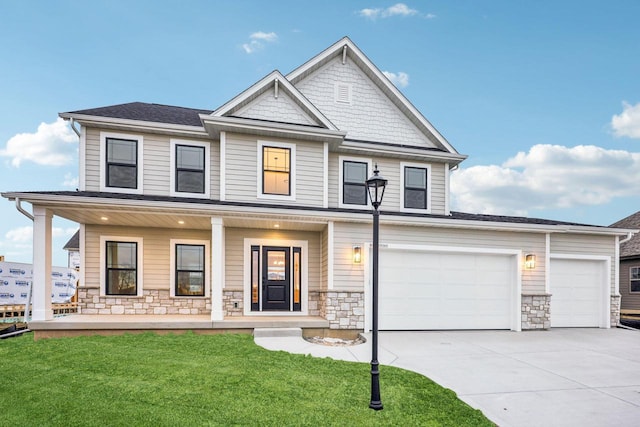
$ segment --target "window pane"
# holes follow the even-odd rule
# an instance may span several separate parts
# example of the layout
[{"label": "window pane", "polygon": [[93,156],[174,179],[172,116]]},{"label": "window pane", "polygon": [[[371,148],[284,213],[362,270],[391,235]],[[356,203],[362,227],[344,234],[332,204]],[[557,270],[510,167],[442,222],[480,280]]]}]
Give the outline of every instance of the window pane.
[{"label": "window pane", "polygon": [[133,188],[133,189],[137,188],[137,168],[134,166],[130,166],[108,165],[108,180],[107,187]]},{"label": "window pane", "polygon": [[301,278],[300,265],[300,252],[294,252],[294,304],[299,304],[301,299],[300,290],[301,292],[300,285]]},{"label": "window pane", "polygon": [[290,150],[285,148],[268,147],[264,146],[263,149],[263,168],[266,172],[267,170],[271,171],[288,172],[290,171]]},{"label": "window pane", "polygon": [[252,273],[251,277],[252,283],[251,285],[252,289],[251,293],[252,297],[252,304],[258,304],[259,292],[259,282],[260,278],[259,271],[259,250],[252,248]]},{"label": "window pane", "polygon": [[366,205],[367,203],[367,191],[365,185],[349,184],[344,184],[343,189],[343,204]]},{"label": "window pane", "polygon": [[182,146],[176,146],[177,154],[177,159],[176,163],[178,168],[191,169],[195,169],[204,171],[204,157],[205,151],[204,147]]},{"label": "window pane", "polygon": [[110,295],[136,295],[137,292],[136,287],[136,270],[108,270],[107,275],[107,280],[106,293]]},{"label": "window pane", "polygon": [[177,186],[176,191],[180,192],[197,193],[204,193],[204,172],[181,171],[177,171]]},{"label": "window pane", "polygon": [[127,140],[108,138],[107,141],[107,161],[110,163],[121,163],[134,165],[137,163],[136,152],[137,141],[133,140]]},{"label": "window pane", "polygon": [[406,187],[426,189],[427,172],[425,168],[421,168],[405,167],[405,185]]},{"label": "window pane", "polygon": [[284,281],[286,277],[285,272],[285,257],[286,253],[283,251],[268,251],[268,258],[267,262],[268,270],[268,280],[273,281]]},{"label": "window pane", "polygon": [[263,192],[266,194],[273,194],[288,195],[290,194],[289,185],[289,173],[285,172],[281,172],[265,171],[263,178]]},{"label": "window pane", "polygon": [[427,209],[426,198],[426,192],[423,190],[415,190],[405,189],[405,198],[404,200],[405,208],[423,209]]},{"label": "window pane", "polygon": [[343,166],[344,183],[360,183],[364,184],[367,179],[367,163],[345,161]]},{"label": "window pane", "polygon": [[137,243],[133,242],[129,243],[125,242],[107,242],[107,268],[136,269],[136,261]]},{"label": "window pane", "polygon": [[193,270],[200,271],[204,270],[204,246],[200,245],[176,245],[176,256],[177,270]]},{"label": "window pane", "polygon": [[631,292],[640,292],[640,280],[632,280],[630,283],[630,288]]},{"label": "window pane", "polygon": [[178,272],[177,277],[177,284],[176,295],[181,296],[204,296],[204,276],[203,272]]},{"label": "window pane", "polygon": [[640,280],[640,267],[631,267],[630,272],[630,278],[633,280]]}]

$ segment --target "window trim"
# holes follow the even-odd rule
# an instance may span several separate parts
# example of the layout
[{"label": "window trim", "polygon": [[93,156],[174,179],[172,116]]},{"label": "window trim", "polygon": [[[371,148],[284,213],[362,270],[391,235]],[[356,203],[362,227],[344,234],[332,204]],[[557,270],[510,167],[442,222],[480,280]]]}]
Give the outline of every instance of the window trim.
[{"label": "window trim", "polygon": [[[170,297],[175,298],[188,298],[203,299],[211,297],[210,274],[211,265],[210,240],[175,239],[170,239]],[[176,295],[175,287],[176,285],[176,245],[197,245],[204,246],[204,295],[200,296],[188,295]]]},{"label": "window trim", "polygon": [[[283,200],[292,201],[296,201],[296,144],[290,143],[269,141],[263,140],[257,140],[257,198],[260,199]],[[290,166],[289,175],[290,193],[289,195],[267,194],[263,193],[264,151],[264,147],[270,147],[286,149],[290,149]]]},{"label": "window trim", "polygon": [[367,163],[367,169],[366,178],[368,179],[371,175],[373,170],[372,167],[372,159],[363,157],[339,156],[338,161],[339,161],[338,198],[338,205],[340,208],[361,209],[370,209],[371,205],[368,194],[366,198],[367,199],[367,203],[363,205],[355,204],[349,204],[343,203],[344,181],[343,183],[344,175],[344,162],[347,161],[352,162]]},{"label": "window trim", "polygon": [[[403,212],[417,213],[430,214],[432,210],[432,190],[431,186],[432,178],[432,164],[427,163],[400,162],[400,211]],[[406,167],[426,169],[427,176],[426,189],[427,207],[426,209],[410,208],[405,208],[405,169]]]},{"label": "window trim", "polygon": [[[179,139],[172,138],[170,141],[170,196],[175,197],[185,197],[209,199],[210,197],[211,178],[210,165],[211,161],[210,152],[210,142]],[[204,147],[204,193],[200,193],[180,192],[176,191],[177,176],[176,178],[177,169],[176,146],[181,146]]]},{"label": "window trim", "polygon": [[629,269],[629,293],[637,294],[640,293],[640,290],[636,291],[633,291],[632,288],[632,282],[636,282],[640,283],[640,279],[632,279],[632,270],[634,269],[638,269],[640,274],[640,266],[630,266]]},{"label": "window trim", "polygon": [[[142,135],[127,134],[108,132],[100,132],[100,163],[99,167],[100,173],[100,191],[103,192],[124,193],[131,194],[143,194],[143,178],[144,172],[143,161],[144,139]],[[137,188],[133,189],[120,187],[111,187],[107,186],[107,153],[106,146],[108,138],[131,140],[135,140],[137,143],[137,157],[136,161],[137,173]]]},{"label": "window trim", "polygon": [[[100,296],[112,298],[135,298],[143,296],[144,285],[143,281],[144,273],[143,269],[144,265],[144,260],[143,256],[144,250],[142,237],[124,236],[100,235]],[[137,264],[136,273],[137,293],[133,295],[115,295],[106,293],[106,275],[107,271],[106,258],[106,242],[131,243],[137,243]]]}]

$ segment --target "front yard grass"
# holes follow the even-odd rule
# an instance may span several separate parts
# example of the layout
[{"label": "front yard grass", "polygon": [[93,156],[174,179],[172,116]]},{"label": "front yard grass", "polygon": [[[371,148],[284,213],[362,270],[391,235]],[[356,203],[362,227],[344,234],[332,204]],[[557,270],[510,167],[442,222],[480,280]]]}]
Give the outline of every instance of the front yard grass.
[{"label": "front yard grass", "polygon": [[145,334],[106,337],[98,336],[39,340],[34,342],[31,334],[0,341],[0,425],[50,426],[169,426],[229,425],[260,426],[308,425],[365,426],[377,425],[410,426],[493,426],[483,415],[458,399],[454,393],[415,373],[382,365],[380,378],[384,410],[376,412],[368,408],[370,380],[368,364],[337,361],[281,352],[272,352],[255,345],[250,335],[200,335],[189,333],[178,335]]}]

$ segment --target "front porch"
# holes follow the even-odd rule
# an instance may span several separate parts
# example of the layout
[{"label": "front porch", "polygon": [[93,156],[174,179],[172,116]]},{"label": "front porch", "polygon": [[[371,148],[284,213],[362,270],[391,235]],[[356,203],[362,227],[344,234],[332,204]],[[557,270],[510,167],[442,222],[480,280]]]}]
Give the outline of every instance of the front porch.
[{"label": "front porch", "polygon": [[51,320],[31,320],[28,324],[29,329],[34,332],[34,339],[75,336],[98,335],[110,335],[126,333],[140,333],[144,332],[167,333],[183,333],[187,331],[203,334],[232,333],[253,333],[254,328],[302,328],[304,336],[337,336],[348,331],[329,330],[330,322],[320,317],[312,316],[270,316],[266,317],[248,316],[240,316],[226,317],[222,320],[212,320],[210,315],[101,315],[73,314],[67,316],[57,317]]}]

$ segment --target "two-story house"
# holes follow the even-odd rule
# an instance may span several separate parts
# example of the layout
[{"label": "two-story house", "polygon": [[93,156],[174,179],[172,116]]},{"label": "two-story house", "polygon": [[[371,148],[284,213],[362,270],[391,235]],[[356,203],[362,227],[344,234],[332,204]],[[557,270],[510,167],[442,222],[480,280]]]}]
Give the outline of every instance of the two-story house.
[{"label": "two-story house", "polygon": [[[34,221],[34,304],[32,330],[59,330],[79,328],[77,319],[100,319],[103,328],[135,328],[117,323],[143,315],[156,315],[168,327],[182,319],[206,319],[188,327],[228,329],[274,323],[335,330],[361,331],[370,329],[370,259],[373,219],[364,184],[376,165],[388,182],[381,208],[380,251],[380,330],[484,329],[545,329],[551,327],[609,327],[618,323],[619,309],[617,248],[619,239],[628,237],[629,230],[529,218],[470,214],[450,211],[449,174],[465,159],[348,38],[343,38],[287,75],[274,71],[214,111],[153,104],[133,103],[61,113],[79,134],[79,191],[2,193],[23,210],[21,201],[32,204]],[[51,220],[54,215],[80,223],[81,278],[79,295],[80,315],[53,320],[46,277],[51,265]]]}]

